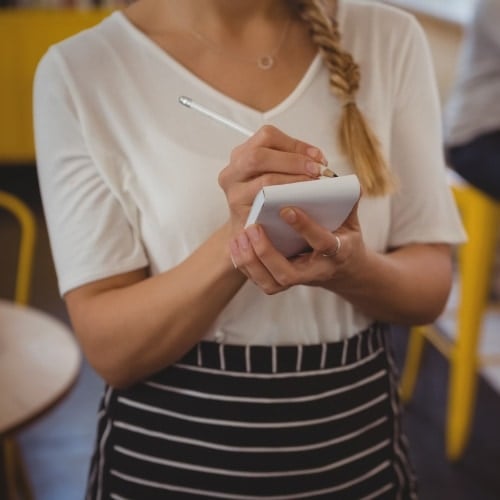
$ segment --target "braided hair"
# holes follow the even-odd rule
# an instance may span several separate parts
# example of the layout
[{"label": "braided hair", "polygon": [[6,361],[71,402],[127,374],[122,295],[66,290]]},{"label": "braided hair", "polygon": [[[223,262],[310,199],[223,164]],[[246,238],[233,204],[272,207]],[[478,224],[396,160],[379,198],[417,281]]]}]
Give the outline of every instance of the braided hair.
[{"label": "braided hair", "polygon": [[322,0],[293,0],[292,3],[301,19],[308,25],[312,40],[318,47],[330,74],[330,90],[340,100],[342,107],[338,135],[338,141],[341,151],[349,160],[352,164],[365,194],[374,196],[386,194],[394,190],[396,182],[385,161],[379,141],[361,112],[356,103],[356,94],[360,85],[360,70],[358,65],[350,54],[342,48],[340,35],[336,18],[337,8],[337,0],[330,0],[327,5]]}]

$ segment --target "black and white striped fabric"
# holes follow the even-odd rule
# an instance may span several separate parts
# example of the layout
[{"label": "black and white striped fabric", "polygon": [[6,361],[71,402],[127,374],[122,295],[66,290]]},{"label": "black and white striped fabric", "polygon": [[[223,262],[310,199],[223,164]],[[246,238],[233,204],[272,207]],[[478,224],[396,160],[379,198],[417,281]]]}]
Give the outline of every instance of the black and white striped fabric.
[{"label": "black and white striped fabric", "polygon": [[97,445],[90,472],[88,499],[135,499],[142,500],[172,498],[274,499],[416,499],[414,479],[408,460],[406,443],[400,429],[400,413],[393,366],[387,345],[386,327],[377,325],[343,342],[302,346],[240,346],[202,342],[177,364],[128,390],[106,390],[101,405]]}]

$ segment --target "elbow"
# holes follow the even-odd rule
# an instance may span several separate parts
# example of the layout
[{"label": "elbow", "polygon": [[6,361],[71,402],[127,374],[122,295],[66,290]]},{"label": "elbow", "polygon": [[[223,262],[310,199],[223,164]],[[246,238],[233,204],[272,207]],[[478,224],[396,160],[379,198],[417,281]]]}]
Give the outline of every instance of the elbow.
[{"label": "elbow", "polygon": [[447,305],[448,299],[449,294],[448,293],[443,296],[441,300],[437,300],[430,308],[428,315],[423,324],[434,323],[443,313]]},{"label": "elbow", "polygon": [[442,280],[441,285],[433,287],[432,291],[423,291],[421,294],[422,299],[412,307],[407,319],[405,322],[408,326],[419,326],[434,323],[443,313],[447,305],[451,290],[452,282],[451,276],[449,280]]},{"label": "elbow", "polygon": [[126,389],[139,382],[142,377],[137,376],[131,363],[120,359],[112,353],[106,353],[102,352],[95,353],[92,349],[84,348],[83,351],[88,362],[93,369],[106,384],[112,388],[121,390]]},{"label": "elbow", "polygon": [[133,372],[128,372],[122,368],[116,368],[112,366],[93,365],[96,371],[107,385],[115,389],[122,390],[127,389],[141,381],[141,377],[134,376]]},{"label": "elbow", "polygon": [[444,310],[445,304],[441,306],[437,304],[433,304],[417,308],[414,308],[401,314],[397,313],[386,318],[380,318],[380,320],[408,327],[429,325],[432,324],[437,320]]},{"label": "elbow", "polygon": [[409,326],[419,326],[431,324],[435,322],[440,316],[443,312],[446,305],[446,301],[442,302],[444,303],[439,302],[439,303],[430,304],[422,310],[417,311],[415,315],[412,320],[407,322]]},{"label": "elbow", "polygon": [[448,303],[453,284],[453,276],[452,261],[449,248],[445,246],[436,247],[437,253],[434,254],[440,257],[435,260],[434,265],[429,267],[426,279],[422,280],[418,295],[421,299],[417,308],[414,320],[412,325],[422,325],[434,323],[443,313]]},{"label": "elbow", "polygon": [[106,341],[102,336],[85,336],[79,335],[81,348],[86,359],[91,367],[108,386],[117,389],[126,389],[139,382],[146,376],[142,373],[138,364],[141,357],[140,355],[135,355],[122,347],[117,346],[115,342],[111,340]]},{"label": "elbow", "polygon": [[107,385],[116,389],[126,389],[142,381],[153,374],[165,369],[182,357],[184,350],[180,350],[174,346],[167,345],[160,347],[156,343],[136,343],[128,341],[109,331],[105,332],[101,330],[96,335],[81,335],[81,345],[84,355],[96,373],[104,380]]}]

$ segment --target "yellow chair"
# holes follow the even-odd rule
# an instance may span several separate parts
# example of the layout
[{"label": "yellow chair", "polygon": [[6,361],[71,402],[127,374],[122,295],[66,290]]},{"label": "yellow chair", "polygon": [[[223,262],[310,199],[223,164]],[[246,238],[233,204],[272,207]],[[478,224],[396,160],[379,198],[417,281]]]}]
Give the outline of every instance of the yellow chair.
[{"label": "yellow chair", "polygon": [[0,441],[3,470],[0,470],[0,498],[31,500],[33,496],[19,448],[14,437],[16,432],[24,426],[43,414],[61,399],[69,390],[76,380],[80,366],[80,352],[71,332],[63,323],[28,305],[30,292],[33,263],[36,226],[34,215],[26,204],[15,196],[4,191],[0,191],[0,207],[6,210],[14,216],[20,225],[19,247],[14,296],[14,301],[0,300]]},{"label": "yellow chair", "polygon": [[478,369],[485,364],[499,361],[498,356],[493,355],[489,358],[481,357],[478,352],[483,315],[488,304],[492,270],[497,246],[498,227],[500,220],[500,204],[465,182],[457,175],[450,171],[450,184],[468,234],[468,241],[459,248],[457,256],[458,264],[459,290],[455,340],[451,340],[440,333],[433,325],[418,326],[411,328],[405,363],[402,374],[400,390],[402,400],[407,403],[411,398],[416,383],[425,341],[430,341],[449,361],[450,365],[448,385],[448,394],[445,441],[447,457],[452,461],[460,459],[467,444],[474,414]]},{"label": "yellow chair", "polygon": [[14,299],[16,303],[24,305],[28,304],[30,293],[36,229],[36,225],[34,215],[26,204],[17,197],[4,191],[0,191],[0,207],[9,211],[18,219],[20,226],[19,255],[17,264],[16,283],[14,294]]},{"label": "yellow chair", "polygon": [[[34,215],[26,204],[18,198],[4,191],[0,191],[0,207],[12,213],[18,219],[20,227],[19,248],[14,295],[14,299],[17,304],[28,305],[30,293],[36,230],[36,225]],[[3,460],[5,471],[5,484],[7,498],[17,498],[17,491],[26,499],[33,498],[18,446],[13,438],[6,436],[2,438],[3,450]]]}]

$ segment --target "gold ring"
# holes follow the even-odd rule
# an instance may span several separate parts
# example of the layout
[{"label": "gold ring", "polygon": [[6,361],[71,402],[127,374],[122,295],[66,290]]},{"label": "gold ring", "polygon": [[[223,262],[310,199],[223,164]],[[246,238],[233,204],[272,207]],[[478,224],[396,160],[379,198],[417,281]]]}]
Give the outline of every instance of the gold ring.
[{"label": "gold ring", "polygon": [[340,237],[338,235],[334,234],[334,236],[336,240],[336,248],[332,251],[334,252],[327,252],[321,253],[321,256],[330,258],[336,256],[340,250],[342,245]]}]

